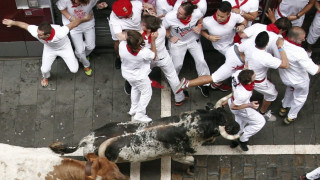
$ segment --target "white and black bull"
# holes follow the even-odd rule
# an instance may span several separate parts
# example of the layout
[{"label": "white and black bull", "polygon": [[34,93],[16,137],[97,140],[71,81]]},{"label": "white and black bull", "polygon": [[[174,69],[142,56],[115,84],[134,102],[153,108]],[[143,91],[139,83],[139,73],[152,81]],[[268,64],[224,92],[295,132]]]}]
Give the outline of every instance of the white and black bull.
[{"label": "white and black bull", "polygon": [[227,96],[218,101],[215,108],[212,106],[205,109],[181,113],[179,116],[166,117],[147,123],[128,122],[124,123],[110,123],[94,131],[90,134],[82,139],[77,147],[69,147],[60,142],[53,143],[49,146],[54,152],[63,154],[76,151],[79,147],[83,147],[84,155],[88,153],[95,152],[101,157],[105,157],[114,162],[137,162],[146,161],[159,158],[166,155],[170,155],[173,159],[186,164],[193,164],[193,158],[189,156],[195,153],[197,148],[205,143],[214,141],[215,137],[220,135],[225,138],[231,140],[238,138],[236,134],[239,130],[239,125],[235,122],[231,113],[226,111],[221,107],[221,103],[225,101],[231,96]]}]

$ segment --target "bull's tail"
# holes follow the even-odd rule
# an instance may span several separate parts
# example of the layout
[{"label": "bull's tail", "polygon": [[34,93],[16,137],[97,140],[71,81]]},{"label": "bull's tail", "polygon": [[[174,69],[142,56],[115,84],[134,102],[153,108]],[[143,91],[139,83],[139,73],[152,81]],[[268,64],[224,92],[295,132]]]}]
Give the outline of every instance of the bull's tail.
[{"label": "bull's tail", "polygon": [[79,147],[80,146],[73,147],[69,147],[65,144],[61,142],[55,142],[51,144],[50,143],[49,147],[52,151],[58,154],[67,154],[75,152]]}]

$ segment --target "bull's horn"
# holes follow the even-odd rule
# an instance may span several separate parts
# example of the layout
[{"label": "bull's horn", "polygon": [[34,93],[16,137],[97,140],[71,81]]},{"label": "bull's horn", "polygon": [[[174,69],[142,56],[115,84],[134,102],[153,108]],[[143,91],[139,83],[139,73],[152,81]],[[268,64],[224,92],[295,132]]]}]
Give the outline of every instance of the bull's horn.
[{"label": "bull's horn", "polygon": [[232,93],[230,93],[230,94],[224,97],[217,101],[217,102],[214,107],[216,109],[220,107],[223,107],[221,106],[227,104],[227,100],[232,96]]},{"label": "bull's horn", "polygon": [[219,126],[219,129],[220,135],[226,139],[231,140],[235,140],[239,138],[241,136],[239,135],[231,135],[226,132],[225,127],[226,126]]},{"label": "bull's horn", "polygon": [[101,157],[106,157],[105,154],[105,152],[108,146],[118,139],[118,137],[114,137],[112,138],[111,138],[103,142],[99,147],[98,152],[98,156]]}]

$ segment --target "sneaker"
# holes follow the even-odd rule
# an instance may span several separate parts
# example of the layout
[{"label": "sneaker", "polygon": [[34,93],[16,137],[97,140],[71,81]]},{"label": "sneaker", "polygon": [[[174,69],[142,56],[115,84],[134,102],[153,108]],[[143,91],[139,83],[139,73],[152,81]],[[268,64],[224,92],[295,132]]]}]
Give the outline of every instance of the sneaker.
[{"label": "sneaker", "polygon": [[285,119],[283,120],[285,124],[289,125],[291,123],[295,121],[295,119],[293,119],[286,117],[287,118],[283,118]]},{"label": "sneaker", "polygon": [[289,108],[288,107],[286,108],[281,107],[281,108],[279,112],[279,116],[281,117],[285,117],[287,115]]},{"label": "sneaker", "polygon": [[179,85],[176,87],[175,94],[177,94],[183,90],[187,88],[187,84],[190,82],[186,79],[184,78],[182,78]]},{"label": "sneaker", "polygon": [[276,121],[276,117],[275,116],[271,114],[271,110],[269,110],[264,114],[263,115],[264,117],[266,121],[267,121],[271,122]]},{"label": "sneaker", "polygon": [[146,115],[137,114],[134,116],[134,120],[142,122],[146,122],[146,123],[151,121],[153,120]]},{"label": "sneaker", "polygon": [[305,174],[301,176],[300,175],[300,180],[309,180],[306,176],[306,174]]},{"label": "sneaker", "polygon": [[236,140],[232,140],[234,141],[231,141],[230,148],[236,148],[239,144],[240,143]]},{"label": "sneaker", "polygon": [[188,91],[183,91],[183,92],[185,96],[184,100],[183,100],[179,102],[175,102],[176,107],[177,106],[179,106],[183,105],[184,101],[186,101],[190,98],[189,97]]},{"label": "sneaker", "polygon": [[127,82],[129,81],[125,81],[125,83],[124,90],[127,95],[130,95],[131,94],[131,90],[132,86]]},{"label": "sneaker", "polygon": [[85,74],[88,76],[92,76],[92,69],[90,67],[86,67],[85,69],[84,67]]},{"label": "sneaker", "polygon": [[201,91],[202,95],[205,97],[209,97],[209,90],[208,86],[198,86],[198,87]]},{"label": "sneaker", "polygon": [[248,151],[249,150],[247,146],[248,141],[246,142],[241,142],[239,139],[238,141],[240,145],[240,148],[244,151]]},{"label": "sneaker", "polygon": [[215,83],[211,83],[210,85],[212,89],[217,90],[215,89],[219,89],[219,90],[224,92],[228,91],[232,89],[231,86],[230,86],[226,84],[222,84],[218,85]]},{"label": "sneaker", "polygon": [[131,110],[127,113],[130,115],[133,116],[137,113],[135,111]]},{"label": "sneaker", "polygon": [[120,58],[116,58],[115,61],[115,68],[117,69],[121,69],[121,62]]}]

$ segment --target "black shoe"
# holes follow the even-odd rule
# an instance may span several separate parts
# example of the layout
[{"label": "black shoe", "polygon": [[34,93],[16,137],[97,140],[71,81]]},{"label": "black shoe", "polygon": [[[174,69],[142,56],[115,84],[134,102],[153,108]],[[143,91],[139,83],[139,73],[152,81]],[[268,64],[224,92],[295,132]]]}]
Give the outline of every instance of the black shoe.
[{"label": "black shoe", "polygon": [[239,139],[238,141],[240,144],[240,148],[244,151],[248,151],[249,150],[247,146],[248,141],[246,142],[241,142]]},{"label": "black shoe", "polygon": [[127,95],[130,95],[131,94],[131,90],[132,86],[127,82],[129,81],[125,81],[125,83],[124,90]]},{"label": "black shoe", "polygon": [[198,86],[198,87],[201,91],[201,92],[204,97],[209,97],[209,86]]},{"label": "black shoe", "polygon": [[239,144],[239,142],[235,140],[233,140],[232,142],[231,140],[230,148],[236,148]]},{"label": "black shoe", "polygon": [[116,58],[115,61],[115,68],[117,69],[121,69],[121,62],[120,58]]}]

